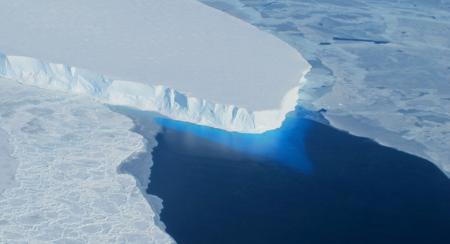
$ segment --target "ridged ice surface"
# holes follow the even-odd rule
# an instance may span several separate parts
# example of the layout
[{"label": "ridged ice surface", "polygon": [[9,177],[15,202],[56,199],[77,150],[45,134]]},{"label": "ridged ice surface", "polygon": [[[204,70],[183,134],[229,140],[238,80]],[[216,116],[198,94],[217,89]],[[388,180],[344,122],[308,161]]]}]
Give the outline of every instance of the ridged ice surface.
[{"label": "ridged ice surface", "polygon": [[117,168],[128,157],[143,150],[145,145],[142,137],[130,131],[133,126],[132,121],[124,116],[112,112],[102,105],[85,96],[81,97],[34,88],[0,78],[0,129],[8,134],[13,156],[19,164],[15,176],[15,185],[6,189],[0,196],[0,243],[169,243],[172,239],[153,223],[155,214],[138,188],[132,176],[118,173]]},{"label": "ridged ice surface", "polygon": [[253,133],[261,132],[280,127],[287,113],[295,109],[299,88],[304,82],[303,78],[291,90],[287,91],[284,97],[281,101],[278,109],[271,110],[253,111],[234,105],[222,104],[189,95],[161,85],[156,86],[139,82],[119,80],[114,80],[90,70],[82,69],[64,64],[49,63],[35,58],[16,56],[8,56],[0,53],[0,76],[17,81],[21,83],[47,89],[61,91],[74,94],[84,94],[100,102],[113,105],[121,105],[148,111],[155,111],[174,119],[219,128],[226,130]]}]

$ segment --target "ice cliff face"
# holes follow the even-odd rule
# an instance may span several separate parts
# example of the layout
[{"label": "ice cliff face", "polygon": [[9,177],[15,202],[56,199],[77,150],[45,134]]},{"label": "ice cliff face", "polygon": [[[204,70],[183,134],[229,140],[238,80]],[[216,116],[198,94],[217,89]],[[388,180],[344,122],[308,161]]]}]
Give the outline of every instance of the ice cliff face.
[{"label": "ice cliff face", "polygon": [[[2,32],[0,40],[0,52],[10,55],[32,57],[49,62],[65,64],[90,70],[116,80],[128,80],[152,86],[163,85],[189,95],[219,104],[230,104],[253,111],[270,110],[278,110],[280,103],[287,92],[298,84],[304,71],[309,65],[299,52],[285,42],[243,21],[194,0],[147,0],[143,1],[99,0],[56,1],[46,0],[33,1],[27,0],[0,0],[0,28]],[[204,107],[209,110],[216,110],[220,108]]]},{"label": "ice cliff face", "polygon": [[252,111],[232,105],[216,103],[182,93],[170,88],[162,86],[154,86],[143,83],[111,79],[103,75],[87,70],[78,68],[63,64],[48,63],[34,58],[15,56],[0,55],[0,76],[17,81],[23,84],[30,85],[46,89],[56,90],[70,93],[86,95],[105,104],[129,106],[137,109],[157,112],[170,118],[231,131],[236,131],[250,133],[258,133],[280,127],[287,113],[295,109],[298,94],[298,90],[304,80],[303,76],[310,70],[305,70],[298,86],[291,89],[285,96],[278,110]]}]

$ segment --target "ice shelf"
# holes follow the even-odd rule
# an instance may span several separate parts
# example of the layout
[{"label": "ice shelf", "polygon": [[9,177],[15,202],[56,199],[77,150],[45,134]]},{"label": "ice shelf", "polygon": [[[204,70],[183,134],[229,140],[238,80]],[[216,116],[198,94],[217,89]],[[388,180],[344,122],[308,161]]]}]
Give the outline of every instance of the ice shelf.
[{"label": "ice shelf", "polygon": [[36,86],[90,95],[105,103],[130,106],[141,109],[159,112],[171,118],[234,131],[249,132],[260,132],[279,127],[287,112],[293,110],[296,105],[299,87],[310,66],[296,50],[277,38],[229,15],[192,0],[165,0],[129,1],[111,0],[63,2],[43,0],[36,1],[24,0],[10,1],[0,0],[0,26],[2,33],[0,40],[1,61],[0,74],[5,77]]}]

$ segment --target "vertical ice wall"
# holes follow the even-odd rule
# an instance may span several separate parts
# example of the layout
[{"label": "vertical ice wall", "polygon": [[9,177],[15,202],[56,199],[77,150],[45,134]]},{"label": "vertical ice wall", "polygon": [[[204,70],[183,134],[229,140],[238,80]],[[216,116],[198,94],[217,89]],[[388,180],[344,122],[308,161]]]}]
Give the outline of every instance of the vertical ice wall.
[{"label": "vertical ice wall", "polygon": [[[140,106],[160,112],[173,118],[235,131],[258,132],[278,127],[289,107],[280,107],[287,93],[298,85],[309,68],[309,64],[295,49],[279,39],[243,21],[193,0],[153,0],[139,1],[105,0],[52,1],[48,0],[0,0],[0,27],[2,34],[0,41],[0,52],[9,56],[8,77],[22,81],[35,79],[39,86],[74,92],[81,92],[96,96],[102,91],[108,90],[109,94],[103,94],[103,99],[129,104],[136,98],[141,100]],[[119,80],[132,81],[146,85],[140,86]],[[32,57],[36,60],[21,58],[16,56]],[[128,93],[121,93],[125,88]]]},{"label": "vertical ice wall", "polygon": [[0,53],[0,76],[17,81],[24,84],[36,86],[42,88],[77,94],[83,94],[107,104],[128,106],[142,110],[155,111],[174,119],[200,124],[232,131],[237,131],[251,133],[257,133],[280,127],[286,115],[295,108],[299,88],[304,82],[303,76],[309,71],[309,67],[303,71],[301,80],[289,91],[285,95],[280,102],[277,109],[253,111],[235,105],[221,104],[187,95],[170,88],[158,85],[154,86],[140,82],[135,82],[111,79],[91,71],[62,64],[47,63],[38,59],[16,56],[7,56]]}]

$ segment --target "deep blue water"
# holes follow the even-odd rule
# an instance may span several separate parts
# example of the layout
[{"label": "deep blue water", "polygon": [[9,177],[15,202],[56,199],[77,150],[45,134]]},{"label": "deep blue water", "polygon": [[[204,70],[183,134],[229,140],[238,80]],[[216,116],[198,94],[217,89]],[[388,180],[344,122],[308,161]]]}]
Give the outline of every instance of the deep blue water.
[{"label": "deep blue water", "polygon": [[450,180],[431,163],[423,159],[379,145],[370,140],[353,136],[325,125],[305,119],[298,113],[289,119],[281,129],[261,135],[242,135],[184,123],[158,119],[164,129],[157,137],[158,145],[153,152],[154,163],[148,193],[154,194],[163,199],[164,208],[160,219],[166,224],[168,233],[179,243],[322,243],[327,244],[396,243],[450,243]]}]

